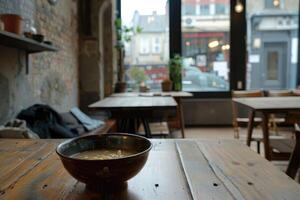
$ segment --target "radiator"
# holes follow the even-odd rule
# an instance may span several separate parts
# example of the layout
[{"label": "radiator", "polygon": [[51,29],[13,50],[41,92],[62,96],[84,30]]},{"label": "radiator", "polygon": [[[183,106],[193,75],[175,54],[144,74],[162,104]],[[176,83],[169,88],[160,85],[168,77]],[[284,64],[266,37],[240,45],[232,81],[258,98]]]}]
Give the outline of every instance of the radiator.
[{"label": "radiator", "polygon": [[232,123],[232,108],[231,99],[205,99],[201,98],[203,99],[184,99],[182,100],[183,106],[183,110],[185,122],[186,125],[193,125],[191,126],[198,125],[231,125]]}]

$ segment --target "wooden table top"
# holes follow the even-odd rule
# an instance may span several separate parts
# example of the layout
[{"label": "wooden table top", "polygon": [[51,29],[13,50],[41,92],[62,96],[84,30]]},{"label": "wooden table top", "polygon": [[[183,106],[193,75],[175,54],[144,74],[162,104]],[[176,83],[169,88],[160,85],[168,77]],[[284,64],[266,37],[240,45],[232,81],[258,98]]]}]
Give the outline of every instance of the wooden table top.
[{"label": "wooden table top", "polygon": [[193,95],[192,93],[181,91],[173,91],[169,92],[147,92],[143,93],[139,92],[134,92],[116,93],[112,94],[111,97],[130,97],[143,96],[148,97],[159,96],[163,96],[180,97],[192,97]]},{"label": "wooden table top", "polygon": [[89,107],[91,108],[108,109],[106,110],[117,109],[127,109],[125,108],[132,109],[151,109],[155,108],[160,109],[164,109],[175,108],[177,105],[176,101],[171,97],[145,97],[137,96],[133,98],[115,97],[108,97],[104,99],[90,105]]},{"label": "wooden table top", "polygon": [[258,110],[268,110],[272,111],[289,110],[300,110],[300,97],[249,97],[245,98],[233,98],[233,101],[237,103],[241,104],[253,109]]},{"label": "wooden table top", "polygon": [[237,141],[229,140],[166,140],[162,139],[152,140],[153,146],[146,164],[139,174],[128,181],[127,188],[119,191],[99,193],[86,190],[84,184],[73,179],[64,168],[59,158],[55,152],[55,148],[61,140],[32,140],[0,139],[0,199],[67,199],[142,200],[164,200],[168,199],[177,200],[201,199],[205,200],[212,199],[220,200],[231,199],[281,199],[298,200],[300,195],[300,185],[279,170],[269,162]]}]

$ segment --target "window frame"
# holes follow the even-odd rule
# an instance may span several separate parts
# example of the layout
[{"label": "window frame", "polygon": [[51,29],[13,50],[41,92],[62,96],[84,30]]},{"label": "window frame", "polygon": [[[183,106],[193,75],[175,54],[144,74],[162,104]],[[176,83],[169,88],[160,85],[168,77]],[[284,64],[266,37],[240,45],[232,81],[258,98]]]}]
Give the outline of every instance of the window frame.
[{"label": "window frame", "polygon": [[[246,73],[247,51],[247,44],[245,39],[247,34],[246,13],[246,0],[239,0],[244,6],[244,10],[240,13],[236,13],[233,6],[237,4],[237,0],[230,0],[230,37],[235,39],[230,41],[229,80],[229,91],[204,91],[190,92],[194,94],[192,98],[230,98],[232,90],[246,90]],[[176,54],[182,55],[182,42],[181,19],[181,0],[173,0],[169,2],[169,54],[171,58]],[[300,31],[298,31],[298,46],[297,81],[297,85],[300,85]],[[116,10],[117,8],[116,16],[121,18],[121,0],[117,0]],[[300,29],[300,16],[298,13],[298,26]],[[300,2],[298,5],[299,7],[298,12],[300,12]],[[240,56],[233,56],[238,55]]]}]

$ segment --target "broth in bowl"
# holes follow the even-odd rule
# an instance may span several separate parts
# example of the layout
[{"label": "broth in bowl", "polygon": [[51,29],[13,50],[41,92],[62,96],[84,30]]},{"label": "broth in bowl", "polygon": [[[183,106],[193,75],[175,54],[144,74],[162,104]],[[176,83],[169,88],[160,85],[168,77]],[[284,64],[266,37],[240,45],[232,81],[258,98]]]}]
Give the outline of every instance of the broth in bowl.
[{"label": "broth in bowl", "polygon": [[130,156],[135,154],[138,153],[138,152],[130,150],[106,149],[99,149],[97,150],[90,150],[77,153],[73,155],[72,154],[72,158],[87,160],[106,160],[117,159]]}]

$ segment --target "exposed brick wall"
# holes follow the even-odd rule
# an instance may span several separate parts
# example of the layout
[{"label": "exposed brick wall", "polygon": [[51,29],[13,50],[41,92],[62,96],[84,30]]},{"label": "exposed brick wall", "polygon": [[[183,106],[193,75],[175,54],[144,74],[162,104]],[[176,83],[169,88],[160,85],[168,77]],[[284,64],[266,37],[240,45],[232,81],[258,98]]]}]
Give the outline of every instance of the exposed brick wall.
[{"label": "exposed brick wall", "polygon": [[6,101],[7,106],[0,106],[0,125],[4,122],[11,118],[23,108],[31,105],[35,103],[46,103],[52,106],[59,111],[67,111],[72,107],[78,105],[78,25],[77,0],[60,0],[56,6],[52,6],[45,0],[0,0],[0,13],[13,13],[20,14],[25,18],[30,18],[34,19],[38,33],[45,35],[45,39],[50,41],[59,46],[59,52],[55,53],[47,52],[36,54],[30,56],[29,73],[27,76],[25,72],[25,56],[24,52],[11,48],[4,47],[0,45],[0,73],[2,80],[0,83],[8,84],[7,91],[0,91],[0,97],[9,95],[8,102]]}]

